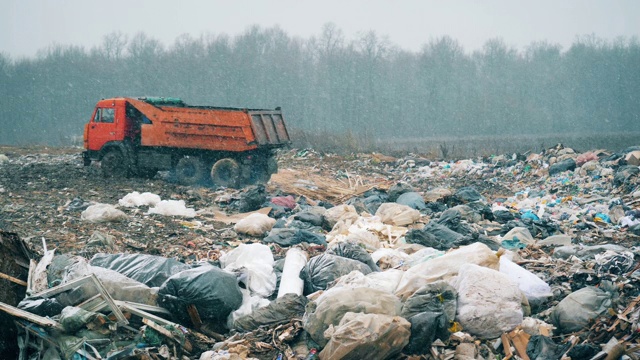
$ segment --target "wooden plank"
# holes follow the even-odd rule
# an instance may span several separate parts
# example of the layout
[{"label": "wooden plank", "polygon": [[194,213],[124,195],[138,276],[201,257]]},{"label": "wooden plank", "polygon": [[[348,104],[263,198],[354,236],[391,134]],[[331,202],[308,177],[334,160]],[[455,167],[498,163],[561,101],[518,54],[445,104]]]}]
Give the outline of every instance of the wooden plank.
[{"label": "wooden plank", "polygon": [[161,325],[168,325],[177,326],[179,325],[167,320],[153,314],[147,312],[143,310],[138,309],[135,307],[123,302],[119,302],[121,307],[126,311],[137,316],[151,320]]},{"label": "wooden plank", "polygon": [[115,303],[113,299],[101,283],[94,274],[90,275],[92,281],[98,290],[102,295],[102,297],[108,305],[110,309],[116,317],[118,325],[124,325],[128,324],[128,321],[117,305]]},{"label": "wooden plank", "polygon": [[191,304],[187,306],[187,311],[194,326],[196,330],[200,330],[201,327],[203,322],[202,321],[199,315],[197,308],[192,304]]},{"label": "wooden plank", "polygon": [[166,309],[158,306],[155,306],[146,304],[131,302],[127,301],[115,300],[116,306],[117,304],[120,308],[121,307],[125,305],[141,310],[148,312],[160,313],[172,316],[172,313]]},{"label": "wooden plank", "polygon": [[513,354],[511,350],[511,344],[508,337],[506,333],[502,333],[501,337],[503,348],[506,358],[510,358],[514,355]]},{"label": "wooden plank", "polygon": [[83,285],[88,282],[92,283],[115,316],[117,320],[117,324],[120,325],[128,324],[128,320],[124,316],[116,304],[97,277],[93,274],[90,274],[83,277],[70,281],[66,283],[33,295],[36,296],[47,298],[72,289],[79,286]]},{"label": "wooden plank", "polygon": [[92,275],[86,275],[86,276],[73,280],[61,285],[48,289],[32,295],[34,297],[42,297],[47,298],[69,290],[74,288],[80,286],[89,281]]},{"label": "wooden plank", "polygon": [[47,327],[51,327],[62,330],[62,326],[57,322],[48,318],[47,318],[33,314],[13,306],[0,302],[0,310],[5,312],[13,316],[18,317],[41,326]]},{"label": "wooden plank", "polygon": [[27,287],[28,285],[28,283],[22,280],[18,279],[14,277],[0,272],[0,278],[2,278],[23,286]]},{"label": "wooden plank", "polygon": [[104,307],[102,306],[98,307],[97,305],[96,307],[96,302],[100,303],[104,303],[104,302],[101,297],[101,294],[97,294],[79,304],[75,306],[83,309],[87,311],[91,311],[95,312],[100,310]]},{"label": "wooden plank", "polygon": [[527,346],[531,335],[529,335],[519,328],[515,330],[511,331],[508,335],[516,350],[517,355],[524,360],[530,360],[526,352]]},{"label": "wooden plank", "polygon": [[[179,329],[179,328],[186,329],[184,326],[174,323],[170,321],[149,313],[143,310],[137,309],[129,303],[125,302],[118,302],[122,308],[126,311],[139,317],[153,321],[155,323],[162,325],[169,325]],[[205,341],[213,343],[206,335],[191,329],[187,329],[188,332],[199,339],[201,341]],[[217,335],[222,338],[219,334],[215,334]]]},{"label": "wooden plank", "polygon": [[33,281],[35,274],[37,263],[34,259],[30,259],[30,260],[27,283],[27,289],[26,291],[29,296],[32,292],[33,286]]}]

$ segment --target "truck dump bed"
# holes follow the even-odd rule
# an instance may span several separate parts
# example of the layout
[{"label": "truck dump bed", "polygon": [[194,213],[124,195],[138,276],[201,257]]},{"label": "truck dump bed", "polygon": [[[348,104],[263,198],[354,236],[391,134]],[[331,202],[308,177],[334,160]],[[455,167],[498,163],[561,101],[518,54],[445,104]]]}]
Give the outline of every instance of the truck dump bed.
[{"label": "truck dump bed", "polygon": [[129,104],[139,110],[149,121],[144,120],[141,126],[141,146],[190,148],[208,150],[241,152],[262,148],[273,148],[282,146],[290,143],[290,139],[280,110],[225,108],[198,106],[187,106],[180,102],[155,103],[141,99],[126,98]]}]

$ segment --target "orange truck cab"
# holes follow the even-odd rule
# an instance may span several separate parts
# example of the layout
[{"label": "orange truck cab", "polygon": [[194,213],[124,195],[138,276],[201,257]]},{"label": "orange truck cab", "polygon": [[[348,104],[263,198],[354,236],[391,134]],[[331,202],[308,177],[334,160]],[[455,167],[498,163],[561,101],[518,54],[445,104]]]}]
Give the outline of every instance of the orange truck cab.
[{"label": "orange truck cab", "polygon": [[116,98],[99,100],[90,121],[85,125],[83,158],[85,166],[99,160],[104,176],[154,176],[160,169],[173,171],[177,181],[188,185],[206,182],[221,186],[238,186],[244,184],[268,181],[271,175],[277,171],[274,150],[290,144],[290,140],[280,108],[274,110],[230,108],[206,106],[190,106],[176,98]]}]

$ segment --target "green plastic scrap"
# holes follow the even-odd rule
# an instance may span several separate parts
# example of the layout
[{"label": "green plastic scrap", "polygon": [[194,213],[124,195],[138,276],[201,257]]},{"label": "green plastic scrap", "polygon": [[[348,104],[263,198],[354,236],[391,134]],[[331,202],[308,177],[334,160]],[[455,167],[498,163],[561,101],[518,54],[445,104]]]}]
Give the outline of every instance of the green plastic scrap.
[{"label": "green plastic scrap", "polygon": [[522,249],[526,248],[526,244],[521,243],[515,236],[512,240],[504,240],[501,242],[501,246],[505,249],[510,250],[518,249]]},{"label": "green plastic scrap", "polygon": [[144,328],[143,339],[145,343],[151,346],[158,346],[162,344],[162,339],[159,333],[155,330],[148,326]]}]

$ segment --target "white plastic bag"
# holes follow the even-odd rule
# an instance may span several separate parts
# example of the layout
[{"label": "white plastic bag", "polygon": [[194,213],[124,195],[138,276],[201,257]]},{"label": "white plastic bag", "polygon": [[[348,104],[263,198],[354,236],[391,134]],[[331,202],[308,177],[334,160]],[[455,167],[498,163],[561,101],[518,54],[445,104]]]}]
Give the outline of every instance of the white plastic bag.
[{"label": "white plastic bag", "polygon": [[536,241],[531,234],[527,228],[521,227],[515,227],[511,230],[506,234],[505,234],[502,240],[513,240],[517,239],[521,243],[527,245],[534,244]]},{"label": "white plastic bag", "polygon": [[276,221],[276,220],[272,218],[267,215],[260,213],[253,213],[238,222],[234,227],[234,229],[237,233],[244,234],[256,237],[261,237],[263,236],[272,229]]},{"label": "white plastic bag", "polygon": [[354,241],[363,245],[369,250],[374,251],[382,247],[384,243],[394,243],[409,230],[405,227],[394,226],[382,223],[379,217],[375,216],[363,216],[355,217],[345,216],[333,226],[332,230],[327,236],[327,241],[331,244],[341,241]]},{"label": "white plastic bag", "polygon": [[192,218],[196,216],[196,211],[192,208],[187,208],[185,204],[184,200],[161,200],[154,208],[150,208],[147,214],[158,214],[168,216],[180,216],[188,218]]},{"label": "white plastic bag", "polygon": [[120,206],[129,207],[150,206],[154,206],[160,202],[161,200],[160,196],[149,192],[140,193],[136,191],[128,194],[118,201]]},{"label": "white plastic bag", "polygon": [[369,250],[373,251],[381,247],[379,238],[373,233],[365,229],[353,229],[353,225],[349,230],[349,232],[346,236],[345,241],[350,242],[354,242],[360,244],[364,246]]},{"label": "white plastic bag", "polygon": [[399,353],[409,343],[411,323],[402,317],[379,314],[367,314],[347,312],[337,326],[331,326],[325,333],[325,337],[330,340],[319,355],[320,359],[385,359],[390,358]]},{"label": "white plastic bag", "polygon": [[404,252],[396,249],[382,248],[377,250],[371,254],[372,260],[382,269],[393,268],[397,268],[401,267],[406,264],[409,260],[410,256]]},{"label": "white plastic bag", "polygon": [[323,219],[324,227],[328,229],[332,229],[340,219],[341,220],[351,219],[353,221],[358,218],[358,214],[354,206],[350,205],[339,205],[326,210],[323,215]]},{"label": "white plastic bag", "polygon": [[270,296],[274,291],[276,286],[277,278],[273,269],[274,261],[273,255],[269,247],[262,244],[255,243],[253,244],[241,244],[229,253],[223,254],[220,258],[220,263],[222,268],[227,271],[234,272],[244,272],[247,277],[246,284],[252,295],[258,295],[265,298]]},{"label": "white plastic bag", "polygon": [[483,339],[492,339],[498,337],[504,332],[510,331],[523,322],[522,294],[516,283],[498,271],[473,264],[465,264],[460,267],[458,278],[454,282],[454,286],[458,292],[458,302],[456,318],[466,332]]},{"label": "white plastic bag", "polygon": [[[113,270],[90,265],[88,260],[78,256],[72,258],[72,262],[65,270],[62,281],[63,284],[90,274],[94,274],[102,284],[113,299],[133,302],[157,306],[158,288],[152,288],[117,272]],[[80,287],[82,295],[86,298],[99,294],[96,288],[90,281]],[[66,305],[74,305],[70,303]]]},{"label": "white plastic bag", "polygon": [[365,287],[380,290],[392,294],[403,275],[403,271],[395,269],[389,269],[385,271],[373,272],[365,275],[360,272],[355,270],[348,274],[341,277],[336,280],[334,287],[348,287],[352,288],[361,287]]},{"label": "white plastic bag", "polygon": [[232,329],[234,328],[234,322],[239,318],[243,316],[251,314],[255,310],[266,306],[270,304],[270,301],[259,296],[251,296],[250,291],[245,289],[240,289],[243,297],[242,303],[240,307],[236,310],[230,313],[227,319],[227,328]]},{"label": "white plastic bag", "polygon": [[425,248],[417,251],[409,255],[407,262],[409,266],[415,266],[441,256],[445,254],[445,252],[429,247]]},{"label": "white plastic bag", "polygon": [[90,206],[81,213],[81,218],[82,220],[94,223],[111,222],[121,221],[127,219],[127,215],[123,212],[112,205],[108,204],[96,204]]},{"label": "white plastic bag", "polygon": [[458,274],[459,269],[466,264],[475,264],[496,270],[499,268],[498,263],[498,258],[488,246],[477,241],[476,243],[456,249],[445,254],[414,266],[408,269],[404,274],[395,292],[401,299],[405,300],[421,287],[429,283],[439,280],[449,280]]},{"label": "white plastic bag", "polygon": [[379,217],[383,223],[398,226],[403,226],[411,224],[417,221],[420,217],[420,212],[408,206],[400,204],[394,203],[382,203],[377,211],[375,215]]},{"label": "white plastic bag", "polygon": [[303,318],[303,327],[318,344],[322,346],[326,346],[327,340],[323,335],[330,325],[337,326],[340,322],[343,316],[348,312],[355,312],[381,314],[396,316],[400,315],[402,305],[398,298],[393,295],[374,289],[361,287],[357,288],[351,288],[340,287],[327,290],[313,302],[307,305],[307,310]]},{"label": "white plastic bag", "polygon": [[550,286],[545,282],[534,274],[525,269],[503,256],[500,256],[500,272],[506,275],[511,279],[518,284],[519,289],[523,292],[532,306],[538,306],[549,298],[553,296]]}]

